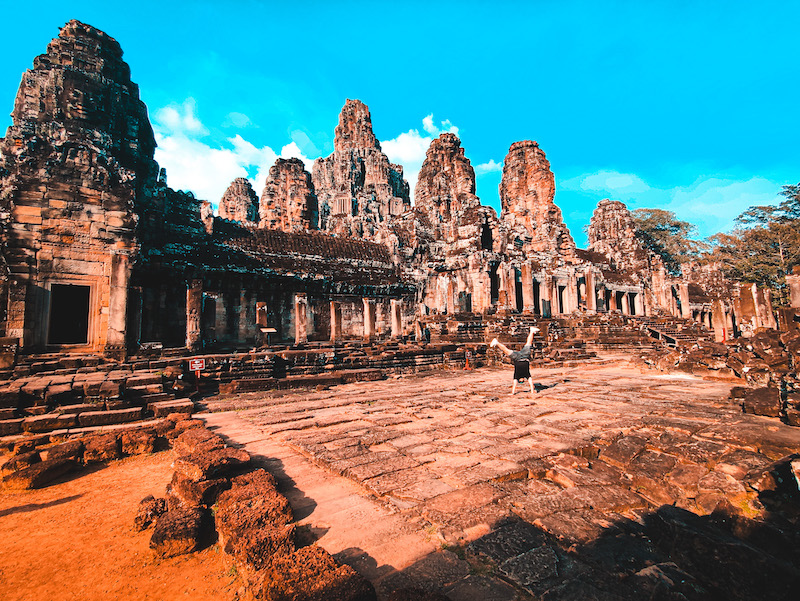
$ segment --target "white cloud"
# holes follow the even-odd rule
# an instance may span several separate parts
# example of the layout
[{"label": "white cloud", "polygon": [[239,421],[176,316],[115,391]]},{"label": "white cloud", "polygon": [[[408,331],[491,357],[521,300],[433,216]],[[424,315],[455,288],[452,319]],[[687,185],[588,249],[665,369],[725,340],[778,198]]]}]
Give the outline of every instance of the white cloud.
[{"label": "white cloud", "polygon": [[245,114],[238,112],[230,112],[223,123],[223,127],[246,128],[254,125],[250,118]]},{"label": "white cloud", "polygon": [[503,168],[503,163],[497,163],[491,158],[489,162],[480,164],[475,166],[474,169],[477,175],[482,175],[487,173],[496,172],[502,172]]},{"label": "white cloud", "polygon": [[[625,202],[629,209],[644,208],[658,208],[674,212],[679,219],[689,222],[697,226],[697,234],[701,237],[706,237],[722,231],[729,231],[734,225],[734,219],[750,206],[774,204],[780,201],[779,193],[782,183],[759,177],[745,179],[712,175],[702,176],[688,185],[661,188],[650,185],[642,178],[632,173],[622,173],[612,170],[602,170],[579,175],[558,183],[557,190],[595,194],[598,198],[607,197]],[[556,204],[560,203],[557,195]]]},{"label": "white cloud", "polygon": [[171,105],[156,111],[153,125],[158,146],[155,152],[155,161],[167,169],[168,183],[172,188],[192,191],[197,198],[209,200],[216,206],[232,180],[238,177],[249,178],[257,194],[261,195],[270,168],[279,156],[285,158],[294,157],[301,158],[309,171],[312,160],[304,155],[294,141],[282,147],[279,155],[269,146],[257,147],[239,134],[226,139],[226,145],[215,147],[204,140],[210,133],[196,115],[196,102],[191,98],[178,105]]},{"label": "white cloud", "polygon": [[404,176],[410,187],[412,198],[414,193],[419,171],[425,159],[426,153],[433,139],[443,133],[452,133],[458,135],[458,128],[452,124],[449,120],[441,121],[438,128],[434,123],[432,113],[422,119],[423,130],[431,135],[422,135],[418,129],[411,129],[407,132],[402,133],[393,139],[379,142],[383,151],[391,162],[401,164],[404,169]]}]

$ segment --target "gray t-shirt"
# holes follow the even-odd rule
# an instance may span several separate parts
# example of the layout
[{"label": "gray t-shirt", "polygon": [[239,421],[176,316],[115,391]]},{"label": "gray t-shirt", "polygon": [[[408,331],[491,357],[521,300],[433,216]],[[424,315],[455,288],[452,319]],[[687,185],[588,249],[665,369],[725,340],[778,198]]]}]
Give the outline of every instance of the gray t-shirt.
[{"label": "gray t-shirt", "polygon": [[529,361],[531,357],[531,345],[526,345],[519,351],[511,351],[510,357],[513,362],[522,361]]}]

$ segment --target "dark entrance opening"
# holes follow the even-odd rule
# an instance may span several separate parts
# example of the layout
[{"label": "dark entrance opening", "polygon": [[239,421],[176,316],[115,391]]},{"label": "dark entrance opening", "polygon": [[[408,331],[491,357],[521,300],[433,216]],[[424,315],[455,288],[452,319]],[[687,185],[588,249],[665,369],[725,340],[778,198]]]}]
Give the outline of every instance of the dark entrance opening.
[{"label": "dark entrance opening", "polygon": [[625,300],[624,296],[625,294],[626,293],[620,291],[616,291],[615,293],[616,307],[620,312],[624,312],[623,309],[623,304]]},{"label": "dark entrance opening", "polygon": [[540,307],[540,285],[537,280],[533,280],[533,313],[537,315],[541,314]]},{"label": "dark entrance opening", "polygon": [[486,220],[482,225],[481,232],[481,249],[491,251],[493,247],[492,233],[489,225]]},{"label": "dark entrance opening", "polygon": [[515,276],[515,296],[516,308],[518,312],[522,313],[524,305],[521,273],[520,270],[515,268],[514,270]]},{"label": "dark entrance opening", "polygon": [[50,291],[50,302],[48,336],[48,344],[88,344],[89,310],[90,287],[77,285],[53,284]]},{"label": "dark entrance opening", "polygon": [[560,284],[557,288],[558,311],[561,315],[565,313],[565,300],[564,296],[566,288],[565,286],[560,286]]},{"label": "dark entrance opening", "polygon": [[636,293],[629,293],[628,296],[628,304],[629,314],[632,315],[636,315],[636,310],[635,301]]},{"label": "dark entrance opening", "polygon": [[491,262],[489,274],[490,278],[490,301],[493,305],[497,303],[499,299],[499,280],[497,272],[500,263],[495,262]]}]

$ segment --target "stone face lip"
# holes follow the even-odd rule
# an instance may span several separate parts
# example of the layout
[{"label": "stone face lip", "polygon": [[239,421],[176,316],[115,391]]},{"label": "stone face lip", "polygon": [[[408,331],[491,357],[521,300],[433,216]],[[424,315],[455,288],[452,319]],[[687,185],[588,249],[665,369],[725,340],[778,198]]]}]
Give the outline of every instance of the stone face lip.
[{"label": "stone face lip", "polygon": [[301,232],[318,228],[319,216],[318,203],[311,176],[305,169],[303,162],[296,158],[285,159],[279,158],[270,169],[268,178],[261,198],[259,226],[269,229],[279,229],[286,232]]},{"label": "stone face lip", "polygon": [[259,203],[258,198],[249,181],[244,178],[235,178],[224,194],[219,205],[219,217],[226,219],[240,222],[244,224],[254,224],[258,222],[259,218]]},{"label": "stone face lip", "polygon": [[410,208],[409,187],[403,177],[403,170],[401,166],[390,163],[374,135],[368,108],[358,100],[348,100],[342,110],[336,132],[333,155],[315,160],[312,172],[312,178],[319,205],[319,228],[342,236],[359,237],[378,242],[384,241],[389,235],[386,222],[393,216],[398,216]]},{"label": "stone face lip", "polygon": [[532,237],[530,250],[555,252],[562,256],[573,256],[576,247],[569,231],[563,221],[561,211],[554,203],[555,187],[554,176],[544,153],[535,141],[523,141],[512,144],[505,158],[499,193],[501,201],[501,220],[513,230]]}]

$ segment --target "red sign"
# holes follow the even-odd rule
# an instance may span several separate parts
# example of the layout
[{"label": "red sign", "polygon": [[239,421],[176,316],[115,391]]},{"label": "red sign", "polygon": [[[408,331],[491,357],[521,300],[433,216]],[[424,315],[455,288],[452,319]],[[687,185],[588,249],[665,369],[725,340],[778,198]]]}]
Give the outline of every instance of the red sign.
[{"label": "red sign", "polygon": [[189,371],[201,371],[205,369],[205,358],[194,358],[189,360]]}]

